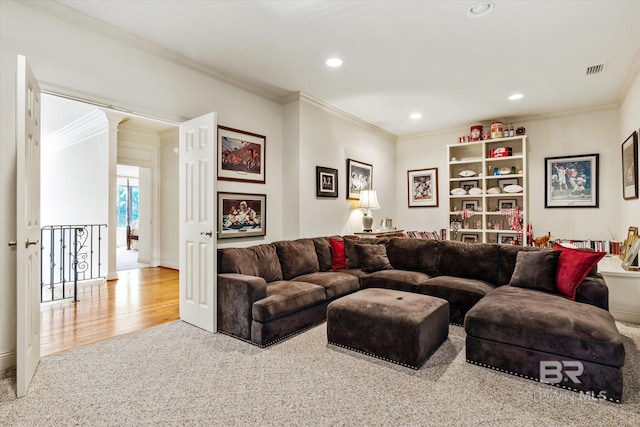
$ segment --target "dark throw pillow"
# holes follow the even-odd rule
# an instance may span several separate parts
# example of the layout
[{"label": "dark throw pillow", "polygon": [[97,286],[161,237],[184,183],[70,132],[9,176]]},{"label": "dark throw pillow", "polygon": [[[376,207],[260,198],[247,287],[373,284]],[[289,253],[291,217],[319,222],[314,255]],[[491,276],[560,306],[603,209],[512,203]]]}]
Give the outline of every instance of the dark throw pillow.
[{"label": "dark throw pillow", "polygon": [[556,293],[556,278],[558,266],[558,262],[561,252],[558,250],[542,250],[544,251],[529,252],[521,251],[517,253],[515,268],[512,276],[509,285],[516,287],[533,289],[552,293]]},{"label": "dark throw pillow", "polygon": [[558,264],[558,269],[556,279],[556,287],[559,292],[569,299],[575,301],[577,289],[589,273],[606,254],[605,252],[599,252],[576,249],[565,247],[556,243],[552,249],[561,251]]},{"label": "dark throw pillow", "polygon": [[346,269],[346,258],[345,254],[344,241],[329,238],[329,242],[331,247],[332,257],[332,263],[331,270]]},{"label": "dark throw pillow", "polygon": [[392,269],[392,267],[387,256],[386,246],[382,244],[357,244],[356,247],[361,265],[364,271],[371,272],[382,270]]}]

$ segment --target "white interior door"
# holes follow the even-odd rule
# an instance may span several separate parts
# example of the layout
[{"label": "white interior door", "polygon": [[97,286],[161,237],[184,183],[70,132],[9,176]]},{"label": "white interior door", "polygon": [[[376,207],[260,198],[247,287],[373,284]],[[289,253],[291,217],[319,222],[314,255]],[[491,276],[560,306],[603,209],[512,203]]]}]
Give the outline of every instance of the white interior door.
[{"label": "white interior door", "polygon": [[179,189],[180,193],[179,208],[180,235],[179,240],[179,261],[180,319],[211,332],[217,331],[216,307],[217,303],[216,278],[217,270],[216,265],[217,259],[214,232],[216,225],[215,195],[216,165],[216,145],[217,125],[215,113],[211,113],[184,123],[180,126],[179,157]]},{"label": "white interior door", "polygon": [[17,192],[17,339],[16,347],[17,383],[17,396],[21,397],[25,395],[40,360],[40,186],[40,91],[38,83],[30,69],[24,56],[18,56],[16,106]]}]

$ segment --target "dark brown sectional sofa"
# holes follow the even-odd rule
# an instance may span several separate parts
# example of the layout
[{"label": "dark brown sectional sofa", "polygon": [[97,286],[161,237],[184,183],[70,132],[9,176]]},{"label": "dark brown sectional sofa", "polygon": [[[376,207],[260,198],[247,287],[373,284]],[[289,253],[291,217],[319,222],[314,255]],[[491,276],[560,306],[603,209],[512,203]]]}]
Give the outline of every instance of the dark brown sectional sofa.
[{"label": "dark brown sectional sofa", "polygon": [[[518,251],[539,251],[539,248],[492,244],[467,244],[449,241],[411,239],[403,238],[354,240],[333,235],[333,239],[344,240],[347,268],[332,271],[332,252],[328,237],[296,239],[244,248],[227,248],[218,250],[218,330],[260,346],[265,346],[324,321],[328,303],[363,288],[385,288],[418,293],[443,298],[449,302],[451,323],[465,325],[467,361],[539,381],[541,362],[577,370],[575,360],[580,363],[580,382],[552,381],[558,386],[619,402],[622,395],[622,367],[624,363],[624,348],[613,318],[608,311],[608,289],[601,275],[593,270],[577,289],[576,300],[572,301],[559,294],[509,285],[514,272]],[[388,259],[381,262],[370,245],[384,245]]]}]

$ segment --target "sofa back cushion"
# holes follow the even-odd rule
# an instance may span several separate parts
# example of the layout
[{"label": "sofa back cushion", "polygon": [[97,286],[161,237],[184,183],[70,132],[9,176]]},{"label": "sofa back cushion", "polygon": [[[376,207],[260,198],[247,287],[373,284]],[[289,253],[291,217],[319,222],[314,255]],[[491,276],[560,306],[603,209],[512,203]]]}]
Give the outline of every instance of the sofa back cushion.
[{"label": "sofa back cushion", "polygon": [[431,276],[436,276],[438,272],[439,252],[439,240],[412,239],[404,238],[391,238],[387,245],[387,255],[393,268],[397,269],[420,272],[427,274]]},{"label": "sofa back cushion", "polygon": [[440,248],[439,267],[438,275],[442,275],[481,280],[494,285],[498,283],[499,249],[499,244],[484,244],[482,243],[472,244],[450,241],[439,241]]},{"label": "sofa back cushion", "polygon": [[250,247],[250,249],[257,255],[259,276],[265,279],[266,282],[272,282],[282,280],[283,275],[280,263],[277,255],[275,246],[271,244],[263,244]]},{"label": "sofa back cushion", "polygon": [[218,273],[235,273],[255,276],[259,276],[259,262],[256,253],[249,248],[226,248],[224,249],[218,249]]},{"label": "sofa back cushion", "polygon": [[318,237],[312,239],[315,247],[316,254],[318,259],[319,267],[319,271],[323,272],[331,270],[332,266],[332,251],[331,246],[329,242],[329,238],[325,237]]},{"label": "sofa back cushion", "polygon": [[272,243],[276,249],[282,270],[282,275],[285,281],[301,275],[313,273],[319,271],[319,262],[314,243],[312,239],[299,239],[290,241],[280,241]]}]

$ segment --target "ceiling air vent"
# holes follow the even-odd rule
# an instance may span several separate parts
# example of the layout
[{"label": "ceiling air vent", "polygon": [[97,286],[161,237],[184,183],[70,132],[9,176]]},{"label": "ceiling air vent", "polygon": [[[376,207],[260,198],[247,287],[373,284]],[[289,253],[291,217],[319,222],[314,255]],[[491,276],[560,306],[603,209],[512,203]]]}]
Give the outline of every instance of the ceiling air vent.
[{"label": "ceiling air vent", "polygon": [[586,74],[587,76],[597,74],[602,72],[605,70],[605,66],[606,64],[602,63],[604,64],[601,64],[590,66],[586,68]]}]

